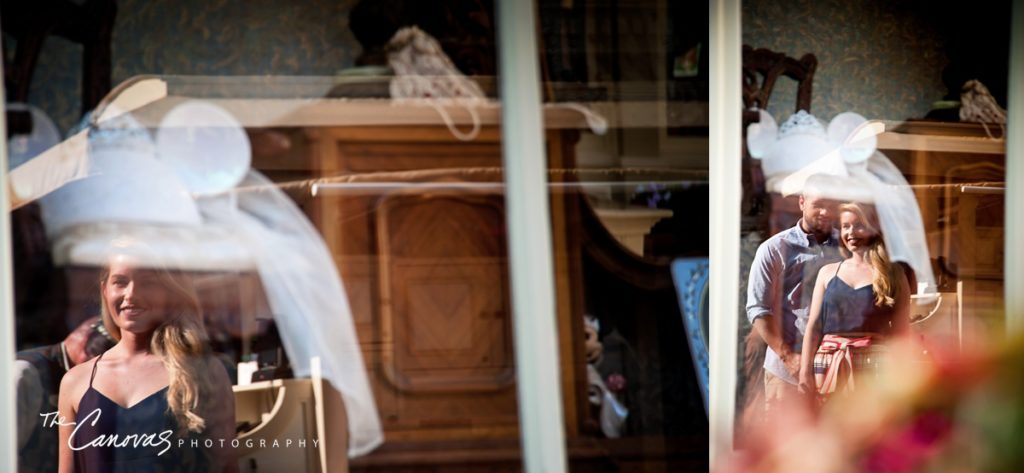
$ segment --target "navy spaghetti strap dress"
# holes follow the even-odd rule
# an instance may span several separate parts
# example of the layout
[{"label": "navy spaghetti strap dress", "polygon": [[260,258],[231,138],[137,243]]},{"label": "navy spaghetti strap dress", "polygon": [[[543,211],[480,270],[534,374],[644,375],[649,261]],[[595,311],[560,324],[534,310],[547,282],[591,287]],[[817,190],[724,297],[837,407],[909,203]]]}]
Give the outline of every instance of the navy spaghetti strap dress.
[{"label": "navy spaghetti strap dress", "polygon": [[126,407],[116,403],[92,386],[101,356],[93,366],[88,388],[80,401],[76,415],[76,429],[71,440],[74,457],[75,471],[82,473],[135,472],[205,472],[208,468],[207,452],[201,440],[196,448],[192,446],[192,436],[187,437],[183,445],[178,443],[180,438],[178,424],[168,407],[166,387],[152,394],[134,405]]},{"label": "navy spaghetti strap dress", "polygon": [[821,309],[822,329],[822,334],[862,333],[861,332],[884,334],[890,334],[895,311],[894,307],[875,305],[875,292],[871,284],[857,288],[851,287],[837,275],[842,263],[841,261],[835,275],[826,286]]}]

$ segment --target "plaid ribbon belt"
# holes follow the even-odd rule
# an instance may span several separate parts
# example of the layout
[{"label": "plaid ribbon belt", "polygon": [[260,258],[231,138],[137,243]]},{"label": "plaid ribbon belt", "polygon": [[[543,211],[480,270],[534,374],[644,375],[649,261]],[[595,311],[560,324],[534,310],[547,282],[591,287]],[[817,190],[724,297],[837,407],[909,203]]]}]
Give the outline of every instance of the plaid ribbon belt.
[{"label": "plaid ribbon belt", "polygon": [[840,335],[831,334],[825,335],[814,357],[814,369],[815,379],[819,394],[826,395],[833,393],[840,385],[840,381],[845,379],[845,383],[841,385],[846,391],[855,389],[854,373],[862,371],[866,367],[876,365],[878,356],[883,351],[881,346],[875,343],[875,336],[871,335],[855,337],[845,337]]}]

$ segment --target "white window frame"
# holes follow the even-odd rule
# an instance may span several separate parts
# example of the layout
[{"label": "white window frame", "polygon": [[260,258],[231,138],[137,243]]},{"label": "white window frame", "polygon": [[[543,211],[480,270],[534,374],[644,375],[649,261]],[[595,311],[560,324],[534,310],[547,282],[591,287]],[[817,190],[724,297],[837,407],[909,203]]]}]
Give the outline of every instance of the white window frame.
[{"label": "white window frame", "polygon": [[1004,237],[1004,304],[1008,336],[1019,333],[1024,327],[1024,274],[1024,251],[1018,243],[1024,239],[1024,1],[1017,0],[1013,2],[1011,17],[1011,36],[1008,85],[1008,116],[1006,148],[1006,175],[1004,211],[1005,232]]},{"label": "white window frame", "polygon": [[[12,248],[12,238],[10,224],[11,190],[8,180],[8,157],[6,131],[6,106],[0,114],[0,131],[3,131],[3,138],[0,142],[0,208],[5,214],[0,220],[0,385],[5,386],[0,392],[0,471],[17,471],[17,459],[16,392],[14,380],[14,366],[16,346],[15,333]],[[5,88],[0,87],[0,103],[6,104]],[[0,74],[3,68],[0,63]]]},{"label": "white window frame", "polygon": [[555,306],[550,217],[540,89],[539,58],[536,36],[534,1],[497,1],[500,94],[502,106],[502,155],[506,190],[505,199],[508,239],[521,447],[523,470],[529,472],[565,472],[567,466]]},{"label": "white window frame", "polygon": [[[741,0],[710,0],[709,9],[709,226],[709,308],[710,312],[709,425],[709,457],[712,465],[722,456],[732,450],[733,428],[735,415],[736,361],[738,322],[736,310],[738,306],[739,258],[741,201],[742,105]],[[731,234],[734,238],[722,238]]]}]

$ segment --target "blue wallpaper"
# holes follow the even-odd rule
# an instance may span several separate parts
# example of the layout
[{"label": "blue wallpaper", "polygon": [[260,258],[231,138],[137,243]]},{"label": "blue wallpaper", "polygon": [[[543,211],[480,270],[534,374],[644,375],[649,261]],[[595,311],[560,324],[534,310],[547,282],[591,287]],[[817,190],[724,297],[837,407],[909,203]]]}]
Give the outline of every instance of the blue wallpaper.
[{"label": "blue wallpaper", "polygon": [[[352,65],[360,49],[348,26],[348,11],[356,0],[310,0],[291,2],[266,0],[120,0],[113,34],[112,55],[112,86],[138,74],[226,75],[330,75]],[[52,37],[45,42],[28,100],[48,113],[62,131],[67,131],[79,121],[82,47],[60,38]]]},{"label": "blue wallpaper", "polygon": [[[826,121],[842,111],[855,111],[870,119],[899,120],[925,116],[934,101],[941,100],[946,91],[941,79],[942,70],[948,63],[942,38],[928,19],[928,12],[915,7],[926,3],[903,0],[751,0],[744,2],[742,15],[744,44],[785,53],[798,58],[806,53],[814,53],[819,62],[813,86],[812,113]],[[769,111],[778,119],[784,119],[792,113],[795,105],[795,82],[784,78],[769,101]]]},{"label": "blue wallpaper", "polygon": [[[941,37],[915,5],[925,5],[911,0],[748,0],[743,7],[743,43],[799,56],[810,51],[819,58],[811,111],[826,121],[841,111],[854,110],[870,118],[897,120],[922,116],[946,93],[940,75],[947,62]],[[294,3],[269,0],[121,0],[113,36],[113,85],[137,74],[282,75],[329,75],[351,65],[360,48],[348,28],[348,12],[355,0],[309,0]],[[51,37],[44,46],[29,99],[52,116],[61,130],[67,131],[79,120],[81,47],[62,39]],[[796,90],[790,81],[780,81],[769,109],[779,119],[791,114]]]},{"label": "blue wallpaper", "polygon": [[52,118],[61,132],[66,132],[78,122],[81,100],[81,75],[83,56],[83,47],[60,37],[48,36],[45,42],[30,85],[28,100],[31,104],[38,106]]}]

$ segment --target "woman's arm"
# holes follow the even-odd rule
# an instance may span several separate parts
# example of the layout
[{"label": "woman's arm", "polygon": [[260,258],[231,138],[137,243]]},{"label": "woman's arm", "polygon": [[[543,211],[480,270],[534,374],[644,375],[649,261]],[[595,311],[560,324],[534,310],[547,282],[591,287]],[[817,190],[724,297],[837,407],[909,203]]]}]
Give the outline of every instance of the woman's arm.
[{"label": "woman's arm", "polygon": [[73,368],[63,376],[59,387],[58,408],[58,415],[54,422],[58,423],[58,472],[63,473],[73,473],[75,469],[73,452],[69,446],[75,425],[78,401],[84,393],[84,386],[85,378],[81,377],[83,372],[91,372],[91,367],[96,360]]},{"label": "woman's arm", "polygon": [[814,378],[813,367],[814,357],[822,338],[820,319],[820,314],[825,288],[829,279],[828,274],[833,273],[835,264],[829,264],[820,269],[815,282],[808,320],[803,339],[801,357],[801,366],[799,376],[799,387],[806,392],[813,392],[816,385]]}]

